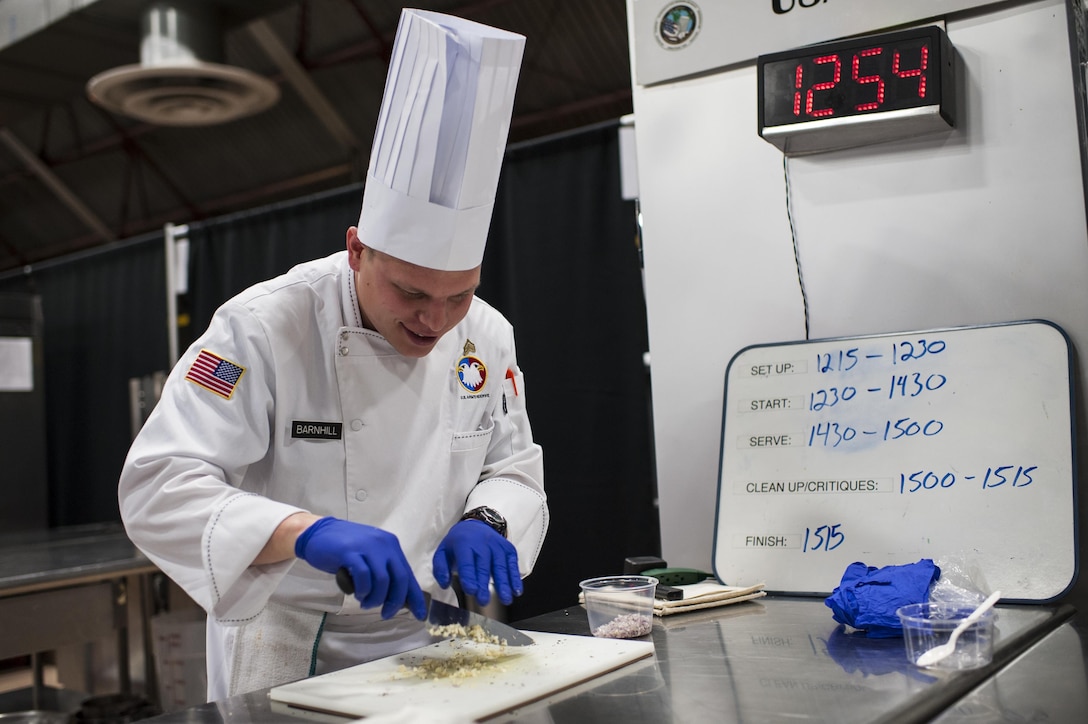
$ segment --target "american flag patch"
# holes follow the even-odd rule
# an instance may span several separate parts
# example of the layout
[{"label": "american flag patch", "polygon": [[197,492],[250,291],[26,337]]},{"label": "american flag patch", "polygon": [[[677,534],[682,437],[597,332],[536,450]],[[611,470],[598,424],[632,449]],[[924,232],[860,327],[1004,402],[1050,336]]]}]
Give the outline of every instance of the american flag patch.
[{"label": "american flag patch", "polygon": [[245,373],[245,368],[210,352],[206,350],[201,351],[190,367],[185,379],[213,392],[225,398],[230,399],[240,378]]}]

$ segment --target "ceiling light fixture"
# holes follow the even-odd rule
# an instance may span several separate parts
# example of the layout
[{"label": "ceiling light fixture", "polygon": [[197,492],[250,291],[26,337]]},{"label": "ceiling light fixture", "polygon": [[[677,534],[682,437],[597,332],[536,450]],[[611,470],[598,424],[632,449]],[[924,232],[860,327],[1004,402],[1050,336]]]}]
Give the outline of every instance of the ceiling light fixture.
[{"label": "ceiling light fixture", "polygon": [[87,83],[87,93],[91,100],[110,111],[158,125],[173,126],[198,126],[224,123],[265,110],[279,99],[279,90],[275,83],[251,71],[219,63],[222,53],[222,40],[216,8],[204,0],[171,0],[150,2],[141,19],[140,64],[117,67],[96,75]]}]

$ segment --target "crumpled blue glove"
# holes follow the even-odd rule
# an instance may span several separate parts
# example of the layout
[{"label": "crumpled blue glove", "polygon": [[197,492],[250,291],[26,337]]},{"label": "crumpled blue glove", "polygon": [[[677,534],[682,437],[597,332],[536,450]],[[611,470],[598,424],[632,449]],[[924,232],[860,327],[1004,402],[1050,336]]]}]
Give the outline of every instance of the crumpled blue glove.
[{"label": "crumpled blue glove", "polygon": [[298,537],[295,544],[295,555],[316,568],[335,575],[341,568],[347,568],[354,584],[354,595],[364,609],[381,606],[381,617],[388,620],[406,605],[417,619],[423,620],[428,613],[422,591],[394,534],[375,527],[326,516],[315,522]]},{"label": "crumpled blue glove", "polygon": [[474,596],[481,606],[486,606],[490,599],[489,583],[493,580],[499,600],[505,605],[512,603],[514,597],[523,593],[516,549],[510,542],[484,522],[472,519],[459,522],[452,527],[438,547],[433,558],[433,575],[441,587],[446,588],[450,585],[451,569],[455,568],[459,576],[462,589],[466,595]]},{"label": "crumpled blue glove", "polygon": [[851,563],[845,571],[840,584],[824,602],[832,610],[834,620],[865,632],[870,638],[888,638],[902,635],[902,627],[896,612],[900,606],[928,601],[930,585],[940,577],[940,570],[931,559],[921,559],[917,563],[876,568],[860,562]]}]

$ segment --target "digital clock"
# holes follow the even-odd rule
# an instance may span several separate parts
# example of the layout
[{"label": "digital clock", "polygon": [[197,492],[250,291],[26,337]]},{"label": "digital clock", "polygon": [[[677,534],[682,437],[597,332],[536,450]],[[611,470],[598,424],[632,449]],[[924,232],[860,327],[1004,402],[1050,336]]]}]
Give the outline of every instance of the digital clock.
[{"label": "digital clock", "polygon": [[787,154],[803,154],[863,145],[953,129],[954,125],[954,52],[945,32],[935,25],[920,28],[827,43],[761,56],[757,58],[758,80],[758,134]]}]

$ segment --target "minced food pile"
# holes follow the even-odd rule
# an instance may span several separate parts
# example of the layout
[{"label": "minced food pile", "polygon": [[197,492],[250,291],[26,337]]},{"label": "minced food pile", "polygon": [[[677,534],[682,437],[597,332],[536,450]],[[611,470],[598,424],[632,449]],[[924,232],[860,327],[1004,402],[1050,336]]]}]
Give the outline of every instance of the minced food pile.
[{"label": "minced food pile", "polygon": [[[477,676],[484,671],[502,671],[498,660],[506,656],[507,641],[488,633],[479,625],[468,627],[458,624],[430,627],[429,634],[452,639],[452,643],[456,650],[452,656],[431,657],[422,659],[419,663],[411,666],[402,664],[397,671],[401,674],[426,679],[463,679]],[[476,648],[472,644],[486,644]]]}]

